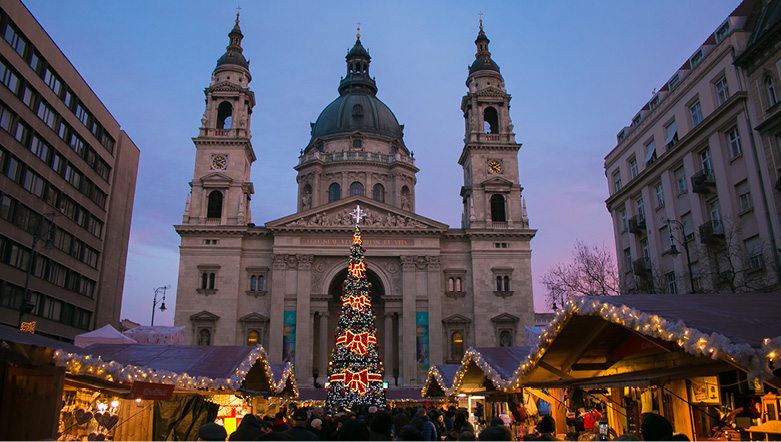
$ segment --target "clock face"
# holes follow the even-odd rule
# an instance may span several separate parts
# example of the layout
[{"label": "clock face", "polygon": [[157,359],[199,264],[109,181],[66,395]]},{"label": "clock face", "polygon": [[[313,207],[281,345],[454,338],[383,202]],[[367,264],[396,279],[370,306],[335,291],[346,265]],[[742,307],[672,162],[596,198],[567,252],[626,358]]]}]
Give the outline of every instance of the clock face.
[{"label": "clock face", "polygon": [[488,172],[494,174],[501,173],[502,169],[502,164],[497,161],[490,161],[488,164]]},{"label": "clock face", "polygon": [[217,155],[212,158],[212,168],[215,169],[225,169],[227,165],[227,160],[225,156],[223,155]]}]

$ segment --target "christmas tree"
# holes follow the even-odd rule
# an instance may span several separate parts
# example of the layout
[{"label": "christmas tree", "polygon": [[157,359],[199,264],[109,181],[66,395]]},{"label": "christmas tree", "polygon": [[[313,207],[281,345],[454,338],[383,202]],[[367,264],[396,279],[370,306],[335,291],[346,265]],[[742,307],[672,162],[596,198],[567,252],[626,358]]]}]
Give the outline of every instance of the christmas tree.
[{"label": "christmas tree", "polygon": [[379,355],[376,334],[374,311],[371,304],[370,287],[366,274],[366,268],[359,224],[360,218],[366,214],[358,207],[351,213],[357,221],[350,254],[350,262],[348,268],[348,275],[341,298],[342,306],[339,314],[336,335],[336,342],[329,365],[329,384],[325,404],[333,410],[354,409],[363,405],[384,405],[385,399],[383,384],[383,365]]}]

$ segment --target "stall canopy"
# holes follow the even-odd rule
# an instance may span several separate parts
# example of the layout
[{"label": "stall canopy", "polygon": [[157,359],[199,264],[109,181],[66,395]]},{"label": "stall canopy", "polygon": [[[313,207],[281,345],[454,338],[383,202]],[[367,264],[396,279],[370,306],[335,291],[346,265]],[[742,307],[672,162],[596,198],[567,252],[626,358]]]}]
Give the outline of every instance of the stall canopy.
[{"label": "stall canopy", "polygon": [[422,397],[440,397],[448,395],[444,392],[448,391],[452,384],[456,374],[461,366],[460,364],[447,364],[443,365],[432,365],[429,370],[426,382],[421,392]]},{"label": "stall canopy", "polygon": [[[448,387],[442,391],[443,395],[448,396],[459,393],[488,392],[500,390],[503,385],[507,384],[518,366],[519,362],[528,358],[531,347],[483,347],[481,348],[469,348],[465,353],[460,365],[453,375],[452,381]],[[432,378],[436,379],[436,375],[430,371],[426,385],[422,391],[422,395],[430,397],[439,393],[436,388],[430,388]],[[436,380],[440,387],[445,383],[443,377],[442,382]]]},{"label": "stall canopy", "polygon": [[84,348],[88,347],[94,344],[133,344],[137,341],[121,333],[108,324],[93,331],[75,336],[74,343],[76,346]]},{"label": "stall canopy", "polygon": [[185,327],[161,326],[138,326],[122,332],[124,335],[134,340],[139,344],[174,345],[184,345],[184,331]]},{"label": "stall canopy", "polygon": [[275,366],[269,365],[265,350],[259,345],[255,347],[241,346],[175,346],[132,344],[127,345],[105,344],[95,344],[88,349],[91,354],[85,355],[59,350],[54,354],[57,364],[65,367],[71,375],[98,378],[109,382],[129,384],[136,380],[148,382],[173,384],[178,391],[240,392],[273,396],[298,396],[291,364]]},{"label": "stall canopy", "polygon": [[777,316],[781,308],[781,293],[747,294],[631,295],[614,297],[577,297],[567,302],[541,336],[539,345],[533,349],[527,358],[520,359],[514,373],[504,382],[497,382],[502,391],[512,391],[522,386],[606,385],[613,379],[616,385],[641,385],[662,380],[659,376],[671,379],[713,374],[738,368],[746,372],[751,379],[756,378],[777,387],[781,386],[778,369],[774,374],[770,366],[781,367],[781,323]]}]

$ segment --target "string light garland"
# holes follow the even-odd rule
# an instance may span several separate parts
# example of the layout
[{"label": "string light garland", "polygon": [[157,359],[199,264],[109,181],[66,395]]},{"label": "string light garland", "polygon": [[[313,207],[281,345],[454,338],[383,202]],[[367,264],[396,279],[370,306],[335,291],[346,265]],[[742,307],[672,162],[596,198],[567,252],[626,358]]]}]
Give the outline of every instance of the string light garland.
[{"label": "string light garland", "polygon": [[[760,349],[745,343],[733,343],[730,338],[718,332],[706,333],[688,326],[681,320],[673,321],[626,306],[602,301],[587,297],[573,297],[565,303],[548,326],[542,331],[539,341],[526,358],[522,360],[510,379],[504,379],[485,361],[476,349],[469,348],[462,359],[461,364],[450,386],[446,386],[441,376],[433,367],[429,371],[429,381],[432,376],[440,383],[446,395],[454,395],[460,388],[470,362],[474,362],[499,391],[506,392],[516,391],[523,386],[525,378],[540,360],[568,320],[575,315],[600,317],[607,321],[635,331],[643,335],[675,343],[688,353],[697,356],[706,356],[715,360],[722,359],[738,365],[748,372],[748,378],[763,382],[774,377],[771,366],[777,367],[781,366],[781,337],[769,338],[764,339]],[[428,382],[422,391],[423,396],[428,391]]]},{"label": "string light garland", "polygon": [[441,390],[445,392],[449,390],[453,383],[452,381],[448,383],[447,379],[441,374],[441,372],[438,365],[432,365],[429,370],[426,382],[424,386],[421,391],[421,396],[426,398],[428,391],[429,387],[435,382],[439,385]]},{"label": "string light garland", "polygon": [[352,214],[357,220],[351,248],[348,275],[341,298],[342,304],[339,314],[335,340],[335,347],[331,354],[329,366],[326,406],[334,410],[353,409],[362,405],[373,405],[380,406],[385,404],[385,391],[383,385],[383,364],[378,352],[379,346],[377,342],[374,311],[371,306],[370,287],[366,273],[360,228],[357,224],[364,214],[358,206]]},{"label": "string light garland", "polygon": [[255,364],[260,363],[268,380],[270,389],[269,394],[280,395],[290,381],[294,397],[298,396],[292,364],[287,363],[275,380],[265,351],[261,345],[256,345],[235,369],[229,378],[212,378],[204,376],[192,376],[185,373],[179,373],[105,360],[100,355],[86,355],[71,353],[61,349],[55,350],[54,359],[57,366],[65,367],[70,374],[77,375],[87,375],[113,382],[128,383],[139,381],[155,383],[172,384],[177,390],[190,391],[215,391],[238,392],[243,390],[242,384],[247,374]]}]

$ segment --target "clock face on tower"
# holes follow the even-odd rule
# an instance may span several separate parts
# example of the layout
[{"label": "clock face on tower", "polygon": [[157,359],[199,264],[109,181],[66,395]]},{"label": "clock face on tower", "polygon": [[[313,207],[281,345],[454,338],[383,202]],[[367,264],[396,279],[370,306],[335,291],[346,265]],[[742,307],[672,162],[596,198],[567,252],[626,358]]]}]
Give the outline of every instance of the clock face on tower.
[{"label": "clock face on tower", "polygon": [[226,168],[227,164],[227,160],[225,155],[216,155],[212,157],[212,164],[211,162],[212,169],[222,170]]},{"label": "clock face on tower", "polygon": [[490,161],[488,164],[488,169],[489,173],[496,174],[501,173],[502,169],[502,166],[500,162],[496,161]]}]

